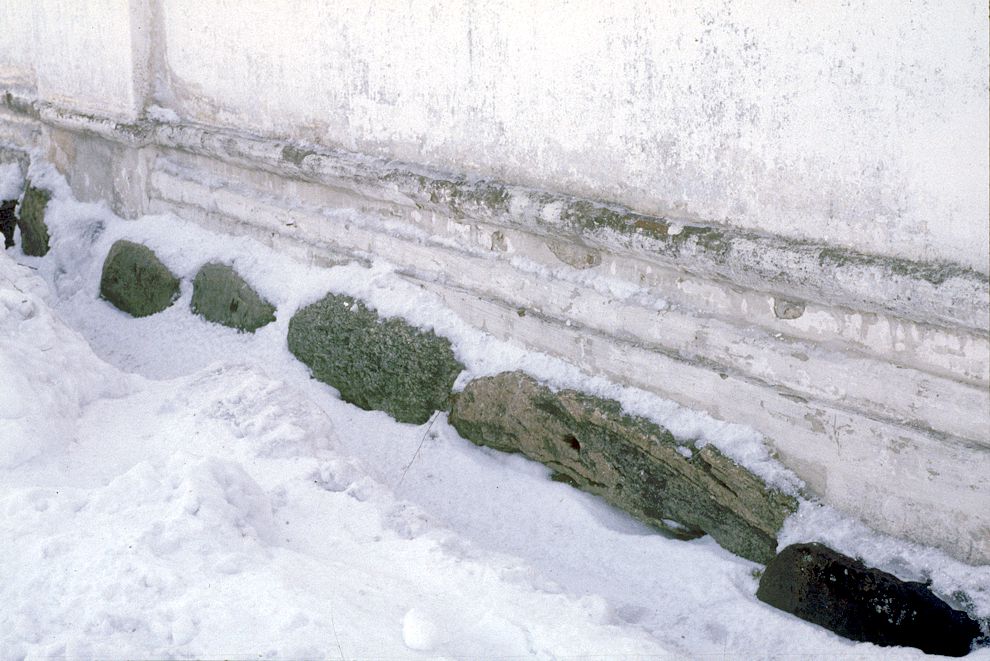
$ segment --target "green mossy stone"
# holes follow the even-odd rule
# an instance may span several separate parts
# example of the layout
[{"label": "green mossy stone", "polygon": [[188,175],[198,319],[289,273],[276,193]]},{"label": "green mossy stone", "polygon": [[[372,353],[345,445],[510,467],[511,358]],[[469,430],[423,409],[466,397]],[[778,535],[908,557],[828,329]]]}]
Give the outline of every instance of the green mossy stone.
[{"label": "green mossy stone", "polygon": [[314,377],[336,388],[344,400],[366,410],[380,410],[388,413],[398,421],[419,424],[426,422],[436,410],[446,409],[453,383],[464,367],[455,358],[449,341],[430,331],[420,330],[397,318],[384,319],[352,297],[331,294],[298,312],[289,320],[288,347],[297,358],[311,368]]},{"label": "green mossy stone", "polygon": [[20,206],[17,223],[20,230],[22,249],[25,255],[34,256],[45,256],[49,250],[49,232],[45,220],[45,211],[50,198],[50,192],[34,187],[28,183]]},{"label": "green mossy stone", "polygon": [[135,317],[149,316],[167,308],[178,298],[180,291],[180,280],[167,269],[149,248],[143,245],[120,239],[112,245],[104,264],[100,286],[101,297],[107,300],[121,310]]},{"label": "green mossy stone", "polygon": [[597,495],[648,524],[685,540],[709,533],[723,547],[745,558],[766,564],[775,554],[778,532],[785,518],[797,508],[795,499],[771,488],[710,445],[699,449],[679,444],[668,430],[649,421],[624,414],[618,402],[596,398],[571,390],[554,392],[520,371],[474,380],[454,399],[449,421],[463,437],[475,443],[508,452],[519,452],[552,468],[560,480]]},{"label": "green mossy stone", "polygon": [[209,263],[200,268],[193,282],[192,310],[209,321],[244,331],[253,332],[259,328],[275,320],[275,307],[263,298],[230,266],[217,263]]}]

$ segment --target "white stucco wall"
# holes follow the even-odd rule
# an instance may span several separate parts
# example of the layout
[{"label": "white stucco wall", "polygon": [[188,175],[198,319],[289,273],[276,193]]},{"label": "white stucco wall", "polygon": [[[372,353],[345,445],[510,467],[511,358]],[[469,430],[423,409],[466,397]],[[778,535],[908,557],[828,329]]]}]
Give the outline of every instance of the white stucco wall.
[{"label": "white stucco wall", "polygon": [[39,98],[78,111],[132,121],[149,103],[170,106],[187,118],[362,151],[537,187],[622,202],[644,212],[665,213],[833,243],[869,252],[918,259],[948,259],[989,273],[990,207],[988,149],[988,22],[984,3],[930,0],[832,3],[692,0],[666,3],[632,0],[611,3],[514,0],[419,0],[408,2],[257,0],[246,2],[187,0],[11,0],[0,4],[0,83],[36,90]]},{"label": "white stucco wall", "polygon": [[0,3],[0,81],[16,87],[26,87],[36,92],[39,99],[79,112],[123,120],[133,120],[140,116],[146,102],[148,73],[147,5],[143,0],[25,0]]},{"label": "white stucco wall", "polygon": [[914,259],[949,259],[988,272],[988,22],[984,2],[654,2],[580,3],[520,0],[421,0],[414,2],[256,0],[247,3],[170,0],[162,5],[168,75],[178,113],[198,120],[290,136],[581,195],[617,200],[649,212],[667,212]]},{"label": "white stucco wall", "polygon": [[0,7],[0,82],[6,86],[13,86],[34,89],[35,79],[33,56],[33,12],[26,3],[10,2],[1,2]]}]

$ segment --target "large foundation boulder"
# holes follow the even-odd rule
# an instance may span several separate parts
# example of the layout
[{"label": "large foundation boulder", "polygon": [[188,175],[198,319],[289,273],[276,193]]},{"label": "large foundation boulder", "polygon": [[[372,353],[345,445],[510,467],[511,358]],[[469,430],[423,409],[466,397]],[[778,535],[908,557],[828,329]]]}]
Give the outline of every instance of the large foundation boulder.
[{"label": "large foundation boulder", "polygon": [[113,244],[104,263],[100,285],[100,295],[118,308],[136,317],[148,316],[166,309],[178,298],[180,291],[180,281],[157,257],[150,249],[143,245],[120,239]]},{"label": "large foundation boulder", "polygon": [[275,307],[263,298],[230,266],[217,263],[209,263],[200,268],[193,282],[192,310],[209,321],[244,331],[253,332],[259,328],[275,320]]},{"label": "large foundation boulder", "polygon": [[347,296],[332,294],[296,313],[289,322],[288,345],[291,352],[311,369],[314,377],[336,388],[343,399],[364,409],[385,411],[400,422],[423,424],[435,411],[447,408],[452,385],[463,367],[455,358],[449,341],[430,331],[419,330],[399,318],[382,318],[359,301]]},{"label": "large foundation boulder", "polygon": [[709,534],[727,550],[763,564],[772,558],[777,546],[776,536],[784,519],[797,507],[795,499],[771,488],[710,445],[699,449],[676,441],[669,431],[649,421],[624,414],[620,404],[567,389],[555,393],[520,371],[474,380],[455,398],[449,421],[463,437],[475,443],[508,452],[518,452],[544,464],[577,487],[600,496],[644,522],[684,539]]},{"label": "large foundation boulder", "polygon": [[934,595],[928,587],[918,582],[905,582],[888,573],[866,566],[861,562],[815,542],[789,546],[770,562],[761,578],[757,597],[766,603],[853,640],[885,646],[907,646],[919,648],[927,653],[954,656],[965,656],[982,633],[978,623],[965,613],[954,609]]},{"label": "large foundation boulder", "polygon": [[20,206],[17,223],[21,234],[21,243],[24,254],[31,256],[45,256],[49,250],[49,232],[45,220],[45,213],[51,194],[47,191],[33,186],[29,183],[26,188]]}]

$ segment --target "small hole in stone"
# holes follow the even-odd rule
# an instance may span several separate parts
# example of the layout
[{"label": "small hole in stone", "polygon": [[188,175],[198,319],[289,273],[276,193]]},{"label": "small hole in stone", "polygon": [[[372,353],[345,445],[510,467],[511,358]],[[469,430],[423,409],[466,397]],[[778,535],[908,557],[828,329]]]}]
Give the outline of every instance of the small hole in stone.
[{"label": "small hole in stone", "polygon": [[580,452],[581,448],[581,445],[577,438],[573,435],[567,435],[564,440],[573,450]]}]

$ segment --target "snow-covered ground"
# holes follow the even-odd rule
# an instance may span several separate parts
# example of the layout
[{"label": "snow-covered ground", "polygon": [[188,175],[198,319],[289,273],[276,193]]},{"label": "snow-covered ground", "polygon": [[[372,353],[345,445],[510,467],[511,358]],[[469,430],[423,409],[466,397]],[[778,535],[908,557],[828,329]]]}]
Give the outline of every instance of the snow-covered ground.
[{"label": "snow-covered ground", "polygon": [[[57,191],[48,209],[53,251],[44,258],[25,258],[17,248],[0,255],[0,650],[0,657],[352,658],[916,658],[922,653],[850,642],[756,601],[757,565],[733,556],[706,537],[690,543],[667,539],[585,494],[549,479],[545,467],[475,446],[459,437],[441,414],[429,425],[406,425],[341,402],[332,388],[314,381],[285,348],[286,325],[296,309],[332,290],[362,296],[387,315],[398,314],[450,337],[470,377],[521,367],[559,386],[572,386],[620,399],[629,410],[663,423],[687,442],[717,444],[768,479],[793,491],[797,479],[770,459],[758,434],[631,389],[620,388],[467,327],[431,296],[394,275],[386,264],[321,267],[294,262],[247,238],[215,235],[171,216],[123,222],[102,206],[75,202],[55,172],[39,167],[32,176]],[[965,591],[978,616],[990,617],[990,567],[968,567],[935,550],[880,536],[829,508],[806,502],[785,527],[782,544],[818,539],[908,579],[929,579],[944,597]],[[184,280],[182,297],[171,308],[150,318],[133,319],[98,298],[99,273],[109,245],[119,237],[145,242]],[[209,259],[231,263],[278,308],[277,320],[252,336],[211,324],[189,312],[192,274]],[[326,222],[340,222],[350,211],[329,214]],[[990,659],[983,649],[970,658]]]}]

